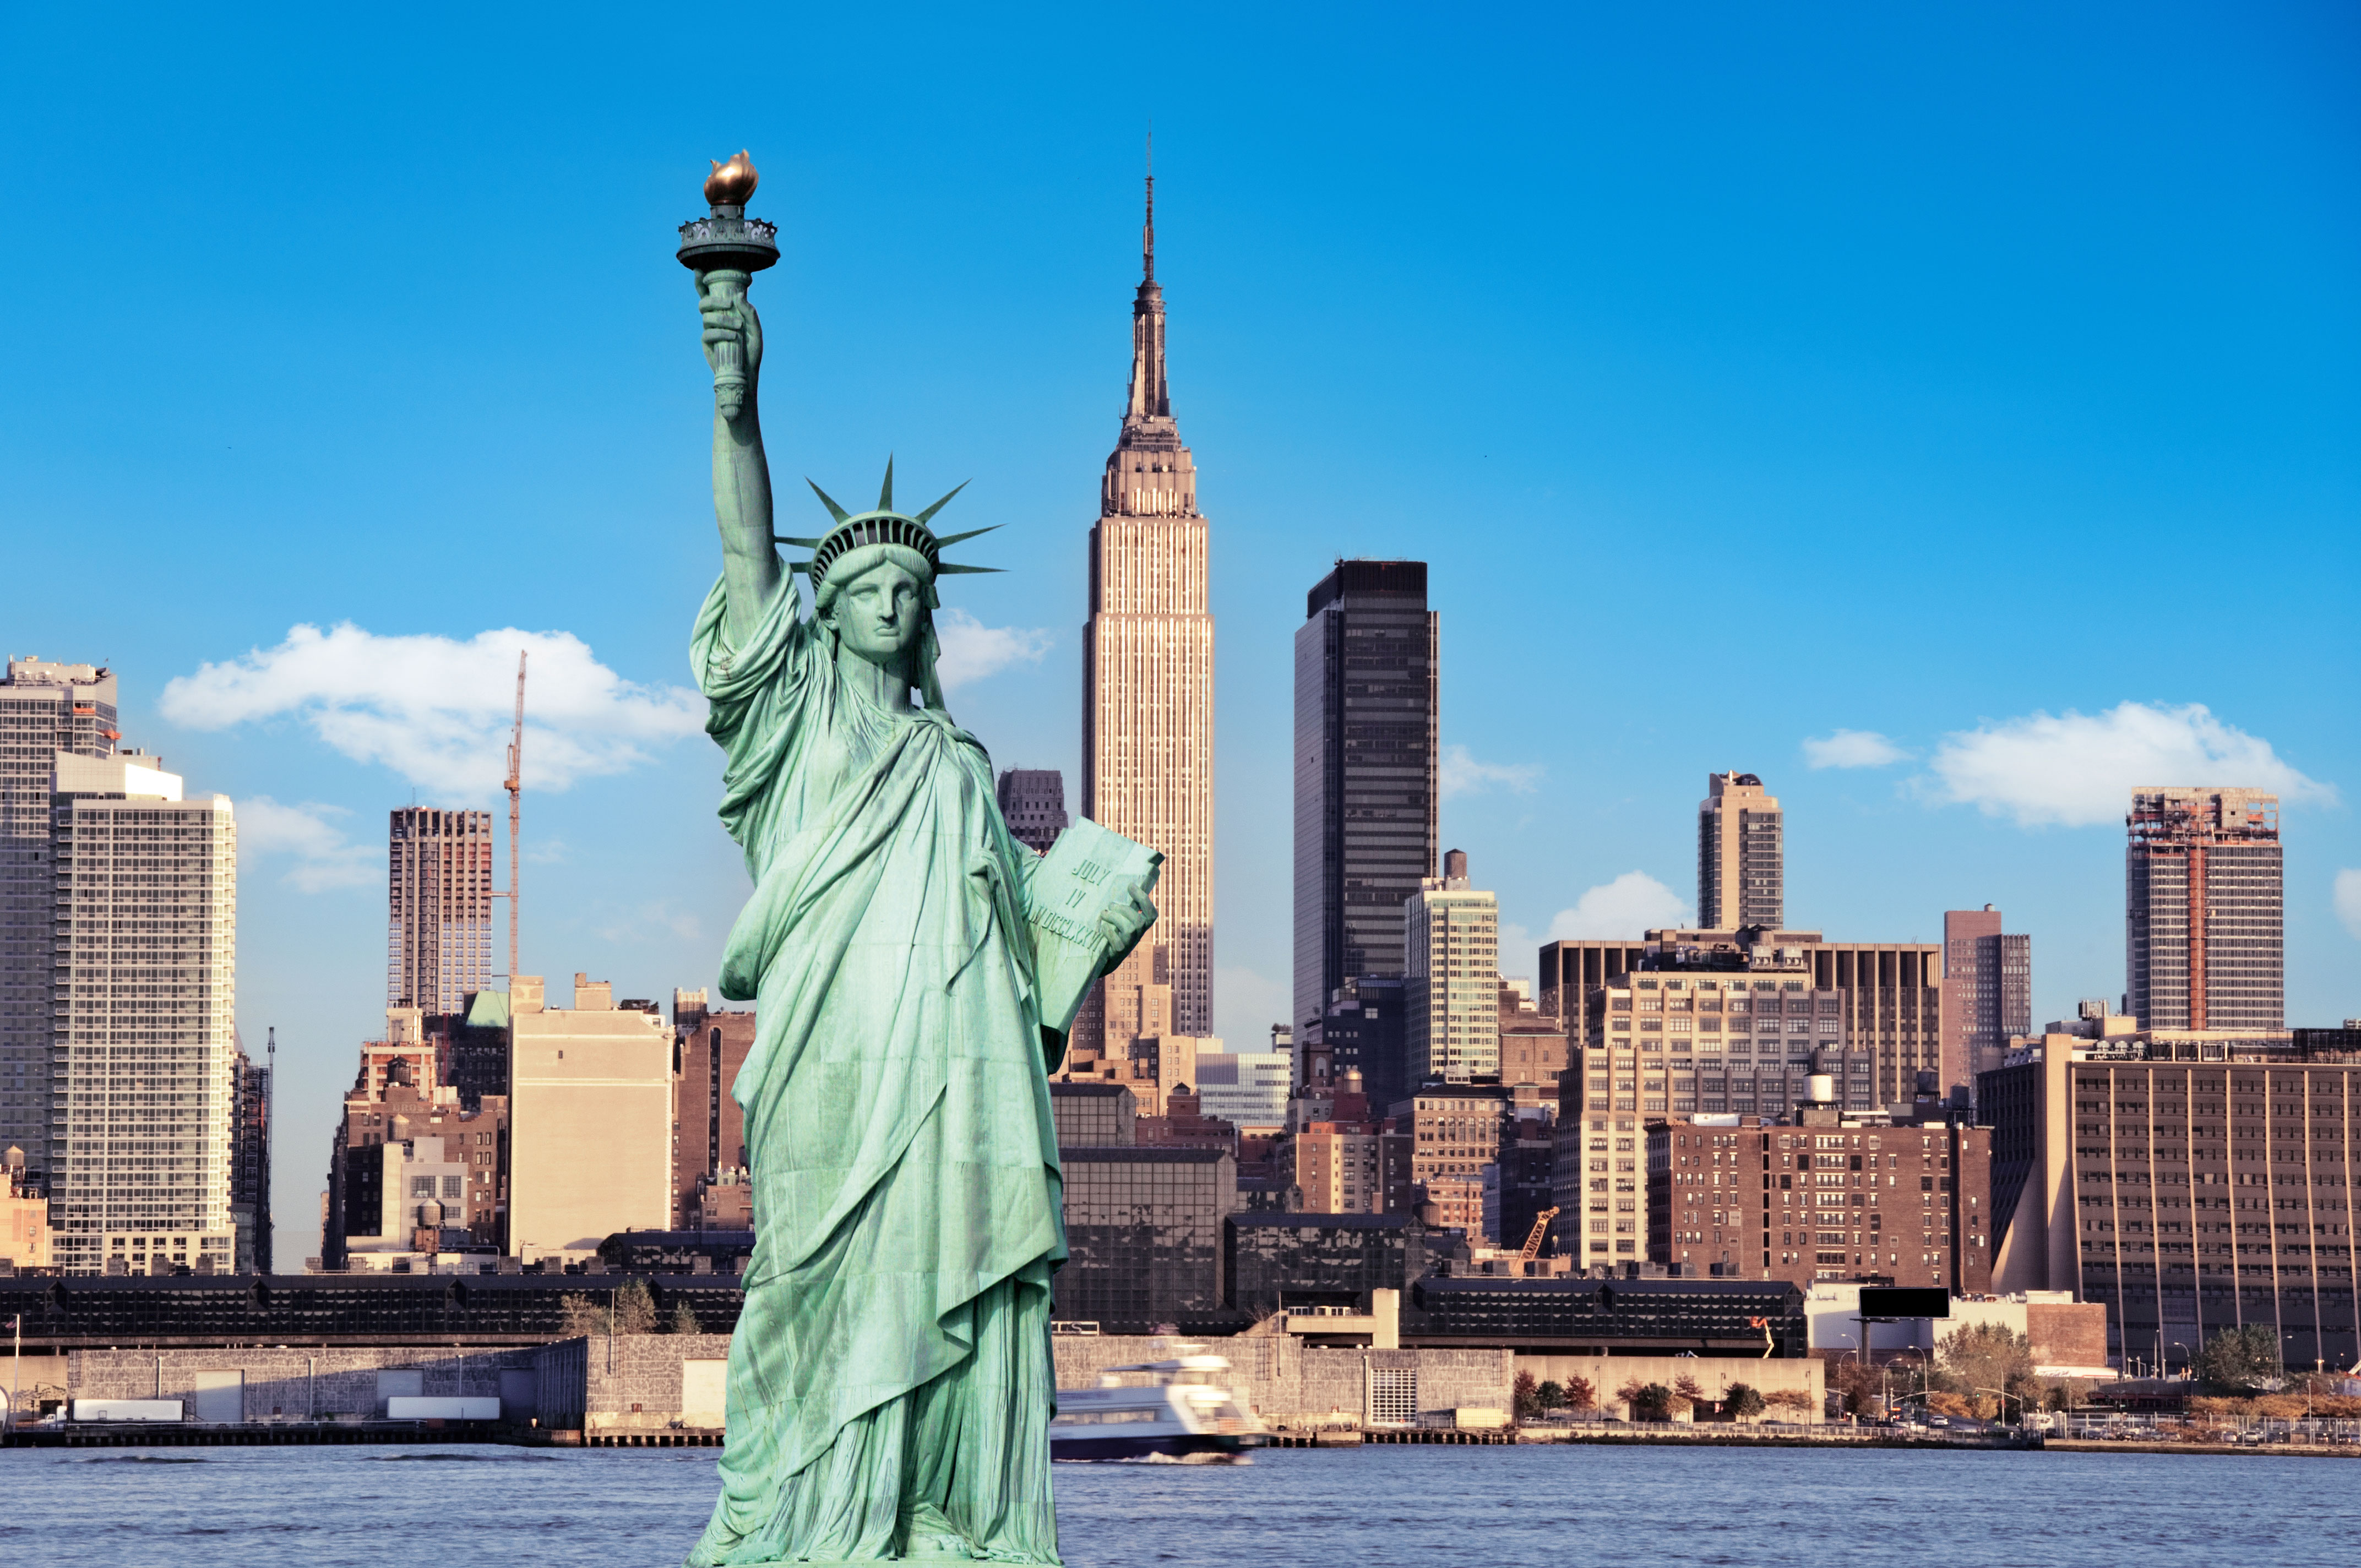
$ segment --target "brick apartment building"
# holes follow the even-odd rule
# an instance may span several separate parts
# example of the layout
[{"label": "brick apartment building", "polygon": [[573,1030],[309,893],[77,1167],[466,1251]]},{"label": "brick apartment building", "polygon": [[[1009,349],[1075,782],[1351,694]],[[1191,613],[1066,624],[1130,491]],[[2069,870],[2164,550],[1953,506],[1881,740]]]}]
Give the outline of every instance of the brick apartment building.
[{"label": "brick apartment building", "polygon": [[1990,1129],[1939,1124],[1892,1125],[1806,1109],[1804,1126],[1770,1125],[1752,1117],[1650,1121],[1647,1130],[1647,1259],[1693,1274],[1784,1279],[1804,1287],[1817,1281],[1868,1279],[1980,1295],[1991,1288]]}]

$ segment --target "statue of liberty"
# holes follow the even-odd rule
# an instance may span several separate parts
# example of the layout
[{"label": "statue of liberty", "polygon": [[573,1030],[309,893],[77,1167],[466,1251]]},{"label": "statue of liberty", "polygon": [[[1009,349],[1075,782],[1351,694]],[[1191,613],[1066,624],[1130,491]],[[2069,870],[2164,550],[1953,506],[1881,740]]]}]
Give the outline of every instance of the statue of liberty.
[{"label": "statue of liberty", "polygon": [[[697,270],[707,356],[718,375],[712,473],[724,568],[695,622],[692,659],[726,762],[721,818],[743,850],[755,888],[729,938],[719,981],[724,997],[757,1002],[758,1036],[732,1091],[744,1111],[758,1228],[730,1354],[722,1492],[691,1566],[923,1561],[1058,1563],[1047,1431],[1056,1396],[1049,1335],[1051,1271],[1065,1259],[1060,1166],[1047,1080],[1071,1012],[1045,1011],[1033,883],[1043,860],[1012,839],[995,803],[990,758],[947,714],[936,672],[936,578],[950,571],[930,521],[950,497],[911,515],[895,510],[891,462],[875,510],[851,515],[820,492],[833,526],[814,540],[776,540],[755,395],[763,345],[743,270]],[[1155,920],[1144,879],[1118,879],[1093,915],[1110,970]],[[807,620],[775,543],[808,545],[813,616]]]}]

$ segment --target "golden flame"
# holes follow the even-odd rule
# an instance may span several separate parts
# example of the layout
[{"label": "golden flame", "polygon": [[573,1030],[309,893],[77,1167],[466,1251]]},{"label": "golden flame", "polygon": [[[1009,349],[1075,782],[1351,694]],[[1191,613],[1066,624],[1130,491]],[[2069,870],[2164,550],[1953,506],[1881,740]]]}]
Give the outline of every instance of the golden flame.
[{"label": "golden flame", "polygon": [[752,196],[760,178],[747,151],[743,149],[726,163],[711,159],[713,172],[704,183],[704,195],[710,205],[729,204],[742,205]]}]

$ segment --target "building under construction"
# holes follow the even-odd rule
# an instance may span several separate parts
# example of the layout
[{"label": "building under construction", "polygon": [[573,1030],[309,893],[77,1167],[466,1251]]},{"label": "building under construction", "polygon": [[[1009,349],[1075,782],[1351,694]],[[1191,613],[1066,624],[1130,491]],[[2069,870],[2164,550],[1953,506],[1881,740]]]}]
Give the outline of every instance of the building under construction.
[{"label": "building under construction", "polygon": [[2134,791],[2126,862],[2127,1011],[2149,1029],[2278,1031],[2284,1026],[2284,897],[2277,795],[2252,789],[2145,787]]},{"label": "building under construction", "polygon": [[468,994],[489,990],[492,975],[493,827],[489,812],[411,806],[390,812],[389,849],[389,962],[387,1006],[413,1007],[429,1015],[464,1014]]}]

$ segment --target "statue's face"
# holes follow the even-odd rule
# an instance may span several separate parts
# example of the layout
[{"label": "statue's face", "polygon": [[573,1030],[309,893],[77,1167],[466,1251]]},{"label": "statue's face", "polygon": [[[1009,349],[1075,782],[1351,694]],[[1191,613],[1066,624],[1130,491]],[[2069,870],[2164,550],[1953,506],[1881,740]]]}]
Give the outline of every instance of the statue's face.
[{"label": "statue's face", "polygon": [[924,588],[918,578],[896,563],[883,561],[838,587],[828,615],[843,645],[872,662],[885,664],[898,662],[917,641],[924,613]]}]

